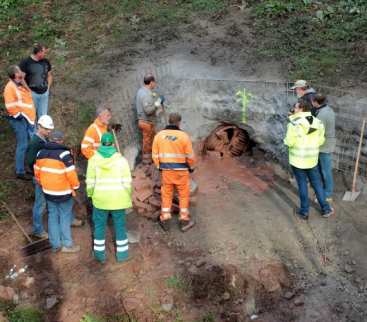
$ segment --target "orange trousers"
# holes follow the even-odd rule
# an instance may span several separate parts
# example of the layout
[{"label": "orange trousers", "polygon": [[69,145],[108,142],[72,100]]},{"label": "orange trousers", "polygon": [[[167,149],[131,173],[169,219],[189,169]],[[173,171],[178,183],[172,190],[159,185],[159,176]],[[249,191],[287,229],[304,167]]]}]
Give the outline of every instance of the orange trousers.
[{"label": "orange trousers", "polygon": [[179,199],[179,205],[180,211],[179,220],[190,220],[189,210],[190,190],[190,179],[189,172],[185,170],[161,170],[161,190],[162,206],[160,220],[162,221],[167,220],[171,218],[171,209],[174,190],[176,188],[178,193]]},{"label": "orange trousers", "polygon": [[138,122],[138,126],[142,133],[143,138],[142,149],[143,160],[150,160],[151,162],[152,155],[151,157],[152,150],[152,146],[155,134],[155,127],[153,123],[148,121],[140,120]]}]

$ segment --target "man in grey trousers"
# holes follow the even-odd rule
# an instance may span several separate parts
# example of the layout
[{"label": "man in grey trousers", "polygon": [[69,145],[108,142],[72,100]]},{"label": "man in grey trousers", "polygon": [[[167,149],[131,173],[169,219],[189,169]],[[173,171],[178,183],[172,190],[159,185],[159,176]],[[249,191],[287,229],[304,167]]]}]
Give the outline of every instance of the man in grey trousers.
[{"label": "man in grey trousers", "polygon": [[319,161],[318,165],[322,179],[326,199],[328,202],[332,201],[333,190],[334,186],[332,168],[333,170],[332,161],[332,155],[335,150],[336,143],[335,130],[335,114],[333,110],[327,103],[327,99],[324,95],[320,94],[316,94],[312,102],[315,109],[314,113],[317,118],[321,120],[324,125],[325,129],[325,142],[320,148],[319,157]]}]

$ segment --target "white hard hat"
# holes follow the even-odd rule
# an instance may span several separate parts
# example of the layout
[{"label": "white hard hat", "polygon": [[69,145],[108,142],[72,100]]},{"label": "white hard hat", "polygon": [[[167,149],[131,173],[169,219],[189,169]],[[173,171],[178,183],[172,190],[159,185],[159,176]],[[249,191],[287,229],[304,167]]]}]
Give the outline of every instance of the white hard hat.
[{"label": "white hard hat", "polygon": [[54,128],[54,126],[52,118],[48,115],[43,115],[39,118],[38,123],[38,124],[42,126],[43,128],[53,130]]}]

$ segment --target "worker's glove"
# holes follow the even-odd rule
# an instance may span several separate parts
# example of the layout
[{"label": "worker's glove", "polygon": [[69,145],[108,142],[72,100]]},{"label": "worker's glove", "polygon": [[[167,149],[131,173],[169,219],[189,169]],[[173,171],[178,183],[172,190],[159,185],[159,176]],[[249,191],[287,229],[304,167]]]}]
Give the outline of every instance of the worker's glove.
[{"label": "worker's glove", "polygon": [[189,173],[192,173],[196,170],[194,168],[189,168]]},{"label": "worker's glove", "polygon": [[162,95],[160,96],[161,104],[164,104],[165,100],[165,97]]},{"label": "worker's glove", "polygon": [[119,123],[111,123],[113,124],[109,124],[111,125],[109,126],[111,130],[114,130],[116,132],[120,132],[122,128],[122,125]]},{"label": "worker's glove", "polygon": [[162,103],[162,101],[160,97],[154,102],[154,106],[157,108],[161,107]]}]

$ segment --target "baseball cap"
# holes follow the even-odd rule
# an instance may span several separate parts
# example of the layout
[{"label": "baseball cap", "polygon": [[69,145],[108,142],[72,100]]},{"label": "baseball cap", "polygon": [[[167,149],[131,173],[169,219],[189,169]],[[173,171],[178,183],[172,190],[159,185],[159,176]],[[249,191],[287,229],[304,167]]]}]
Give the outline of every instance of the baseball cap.
[{"label": "baseball cap", "polygon": [[294,86],[290,88],[293,90],[297,88],[301,88],[309,86],[308,85],[308,84],[306,80],[297,80],[294,84]]}]

